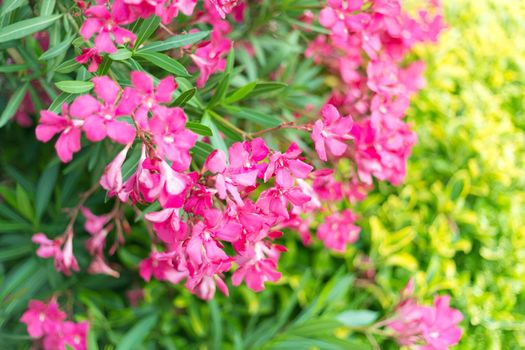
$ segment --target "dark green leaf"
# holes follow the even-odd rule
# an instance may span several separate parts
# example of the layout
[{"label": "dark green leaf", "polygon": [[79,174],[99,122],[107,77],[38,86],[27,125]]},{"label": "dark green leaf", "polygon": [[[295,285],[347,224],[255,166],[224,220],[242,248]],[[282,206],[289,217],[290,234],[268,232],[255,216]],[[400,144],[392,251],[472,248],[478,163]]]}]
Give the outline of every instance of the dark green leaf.
[{"label": "dark green leaf", "polygon": [[19,107],[28,89],[29,83],[26,83],[20,87],[14,92],[6,106],[0,117],[0,128],[4,126],[11,118],[15,114]]},{"label": "dark green leaf", "polygon": [[225,107],[226,115],[230,115],[241,119],[245,119],[267,128],[277,126],[283,122],[275,117],[276,116],[266,114],[253,109],[236,107]]},{"label": "dark green leaf", "polygon": [[148,39],[156,30],[158,27],[160,23],[160,18],[157,16],[151,16],[143,22],[137,34],[137,38],[135,43],[135,47],[140,48],[140,47],[144,41]]},{"label": "dark green leaf", "polygon": [[134,55],[137,57],[142,58],[164,70],[165,70],[178,76],[183,76],[187,77],[190,76],[185,67],[174,59],[162,53],[154,52],[139,52]]},{"label": "dark green leaf", "polygon": [[279,91],[287,87],[287,84],[279,82],[257,82],[256,86],[255,87],[248,96],[251,97],[268,93],[273,92]]},{"label": "dark green leaf", "polygon": [[4,15],[22,6],[27,3],[27,0],[5,0],[3,4],[1,10],[0,15]]},{"label": "dark green leaf", "polygon": [[29,67],[25,64],[7,64],[9,65],[4,65],[0,66],[0,73],[9,73],[16,72],[24,70],[25,70]]},{"label": "dark green leaf", "polygon": [[82,64],[78,63],[75,59],[71,59],[61,63],[55,70],[57,73],[61,73],[66,74],[74,71],[78,69],[81,65]]},{"label": "dark green leaf", "polygon": [[116,350],[129,350],[142,348],[143,341],[157,323],[157,315],[150,315],[140,321],[126,333],[117,346]]},{"label": "dark green leaf", "polygon": [[186,128],[200,135],[205,136],[211,136],[213,135],[212,131],[208,126],[195,122],[187,122],[186,124]]},{"label": "dark green leaf", "polygon": [[49,203],[57,178],[60,165],[57,163],[53,164],[50,164],[44,171],[38,182],[36,192],[35,207],[36,221],[39,222],[42,215],[47,206],[49,206]]},{"label": "dark green leaf", "polygon": [[216,90],[213,96],[208,105],[208,108],[212,108],[221,102],[226,94],[227,91],[230,83],[230,77],[231,77],[230,73],[226,73],[223,77]]},{"label": "dark green leaf", "polygon": [[64,103],[68,103],[72,101],[75,97],[77,95],[64,92],[63,92],[55,99],[49,107],[48,109],[53,112],[55,113],[59,113]]},{"label": "dark green leaf", "polygon": [[231,104],[241,100],[244,98],[256,87],[257,83],[256,82],[252,82],[235,90],[225,99],[226,104]]},{"label": "dark green leaf", "polygon": [[28,195],[21,185],[17,183],[16,190],[17,208],[20,213],[25,217],[30,220],[33,221],[33,209]]},{"label": "dark green leaf", "polygon": [[61,17],[61,15],[54,15],[52,16],[42,16],[21,21],[12,24],[0,29],[0,43],[21,38],[42,30],[46,28]]},{"label": "dark green leaf", "polygon": [[57,56],[67,51],[67,50],[71,45],[72,39],[73,41],[74,36],[70,36],[55,46],[51,48],[40,56],[39,59],[42,60],[48,60]]},{"label": "dark green leaf", "polygon": [[156,42],[149,44],[140,49],[136,52],[153,52],[166,51],[172,49],[189,45],[196,43],[200,41],[209,35],[210,31],[202,31],[200,32],[192,33],[188,34],[178,35],[164,41]]},{"label": "dark green leaf", "polygon": [[176,99],[171,105],[171,106],[175,106],[184,107],[185,104],[192,99],[195,94],[197,90],[196,88],[192,88],[190,89],[185,91],[179,95]]}]

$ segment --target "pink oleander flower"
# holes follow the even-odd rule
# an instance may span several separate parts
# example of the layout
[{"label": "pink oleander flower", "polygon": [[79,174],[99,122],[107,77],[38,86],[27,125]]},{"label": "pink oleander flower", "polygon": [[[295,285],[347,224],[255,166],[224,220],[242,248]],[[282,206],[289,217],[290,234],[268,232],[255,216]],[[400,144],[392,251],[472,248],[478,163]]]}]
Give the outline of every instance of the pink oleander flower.
[{"label": "pink oleander flower", "polygon": [[276,152],[269,157],[269,164],[264,174],[264,181],[267,182],[271,177],[275,175],[275,183],[279,186],[285,189],[290,189],[294,184],[294,179],[305,179],[313,169],[313,167],[299,159],[299,155],[303,152],[295,143],[292,143],[284,154],[279,152]]},{"label": "pink oleander flower", "polygon": [[92,234],[96,234],[102,230],[107,223],[111,220],[112,216],[108,214],[104,215],[95,215],[86,207],[83,206],[80,208],[82,213],[86,219],[84,226],[84,228],[88,233]]},{"label": "pink oleander flower", "polygon": [[115,104],[121,89],[114,81],[106,76],[93,78],[94,88],[95,93],[102,103],[90,95],[84,95],[77,97],[71,105],[70,110],[71,115],[85,120],[83,128],[89,141],[96,142],[100,141],[107,136],[114,141],[123,144],[127,144],[131,142],[135,139],[136,132],[134,127],[126,122],[117,120],[117,118],[124,115],[117,112],[117,107]]},{"label": "pink oleander flower", "polygon": [[338,252],[345,252],[348,243],[349,244],[356,242],[359,237],[360,228],[354,224],[356,219],[355,215],[350,210],[346,209],[344,211],[330,215],[324,218],[323,223],[317,228],[317,237],[323,242],[326,247]]},{"label": "pink oleander flower", "polygon": [[276,187],[270,188],[262,192],[256,202],[256,205],[267,215],[274,216],[280,219],[290,219],[290,214],[288,209],[288,205],[291,204],[294,206],[302,206],[310,201],[311,197],[303,192],[299,186],[295,186],[287,189],[285,188],[280,188]]},{"label": "pink oleander flower", "polygon": [[56,152],[62,162],[66,163],[72,160],[73,154],[79,151],[81,147],[80,141],[81,137],[81,129],[84,123],[84,119],[74,119],[69,116],[68,111],[68,105],[64,104],[62,107],[62,115],[58,115],[53,112],[47,110],[41,111],[41,117],[39,121],[39,125],[36,128],[36,138],[42,142],[48,142],[56,134],[61,133],[55,145]]},{"label": "pink oleander flower", "polygon": [[61,272],[68,276],[71,274],[71,270],[75,271],[79,271],[79,267],[73,252],[73,232],[69,229],[64,235],[54,240],[50,240],[42,233],[33,234],[32,241],[35,243],[40,245],[37,251],[37,255],[42,258],[54,258],[55,266],[56,270]]},{"label": "pink oleander flower", "polygon": [[120,276],[119,272],[113,269],[108,265],[103,256],[100,252],[99,254],[95,255],[88,268],[88,273],[93,274],[104,274],[112,277],[117,278]]},{"label": "pink oleander flower", "polygon": [[222,36],[218,31],[213,31],[211,39],[207,44],[204,44],[197,49],[194,54],[190,55],[193,61],[197,66],[200,72],[200,75],[197,81],[197,87],[202,88],[205,84],[211,75],[219,71],[223,71],[226,65],[226,61],[223,57],[227,55],[232,45],[230,40]]},{"label": "pink oleander flower", "polygon": [[31,300],[29,303],[28,309],[21,317],[20,321],[26,324],[28,334],[33,338],[39,338],[48,333],[56,333],[60,327],[60,325],[66,318],[66,314],[60,310],[56,301],[52,300],[47,304],[37,300]]},{"label": "pink oleander flower", "polygon": [[75,59],[78,63],[82,64],[86,64],[89,63],[88,68],[88,72],[92,73],[97,71],[99,66],[102,62],[102,57],[101,57],[97,48],[84,48],[82,49],[82,53],[81,55],[76,57]]},{"label": "pink oleander flower", "polygon": [[152,252],[149,257],[143,260],[139,265],[139,275],[146,281],[150,281],[152,276],[159,281],[168,281],[173,284],[177,284],[188,275],[185,271],[178,271],[174,266],[172,261],[174,260],[173,254],[167,253]]},{"label": "pink oleander flower", "polygon": [[235,7],[239,5],[240,1],[241,0],[205,0],[208,2],[212,4],[223,19],[225,18],[227,14],[231,13]]},{"label": "pink oleander flower", "polygon": [[268,281],[276,282],[281,278],[281,274],[277,270],[277,265],[280,253],[286,251],[285,247],[278,245],[271,245],[262,241],[247,246],[244,251],[237,256],[235,260],[239,267],[235,271],[232,276],[232,282],[234,286],[239,286],[245,279],[247,287],[257,292],[264,290],[264,283]]},{"label": "pink oleander flower", "polygon": [[146,18],[154,14],[160,17],[163,24],[167,24],[171,22],[173,18],[178,15],[179,11],[187,16],[191,16],[198,0],[124,0],[124,3],[131,7],[132,11],[138,13],[139,17]]},{"label": "pink oleander flower", "polygon": [[324,106],[321,112],[322,114],[322,119],[315,122],[314,128],[311,137],[315,144],[315,148],[321,160],[327,161],[327,149],[335,156],[339,156],[343,155],[347,148],[346,141],[353,138],[350,133],[352,129],[353,123],[351,116],[342,117],[336,107],[330,104]]},{"label": "pink oleander flower", "polygon": [[413,288],[410,281],[406,289],[402,294],[402,299],[396,310],[395,316],[388,322],[387,327],[394,331],[396,340],[400,345],[415,346],[419,349],[426,350],[446,350],[450,347],[457,344],[461,337],[462,331],[457,325],[462,321],[463,317],[459,311],[449,307],[450,300],[450,296],[439,296],[435,298],[433,306],[420,306],[412,296]]},{"label": "pink oleander flower", "polygon": [[66,344],[71,347],[75,350],[87,350],[87,336],[89,329],[89,322],[85,321],[78,323],[70,322],[68,321],[63,324],[62,330],[63,336],[62,340],[64,349]]},{"label": "pink oleander flower", "polygon": [[126,158],[128,152],[132,144],[130,143],[121,151],[117,155],[112,162],[107,165],[104,171],[104,173],[99,182],[102,187],[108,191],[108,195],[111,197],[118,193],[122,190],[123,186],[122,171],[122,167]]},{"label": "pink oleander flower", "polygon": [[187,118],[182,108],[168,108],[160,105],[156,110],[154,115],[149,122],[150,131],[153,135],[159,154],[172,162],[172,167],[178,171],[184,171],[189,168],[191,161],[191,157],[189,150],[194,146],[198,136],[185,128]]},{"label": "pink oleander flower", "polygon": [[363,0],[351,0],[347,1],[339,0],[329,0],[327,6],[321,10],[319,17],[320,24],[334,32],[332,33],[346,39],[349,34],[349,25],[347,24],[352,16],[352,12],[360,9],[363,4]]},{"label": "pink oleander flower", "polygon": [[[226,199],[229,193],[239,206],[243,206],[243,201],[241,197],[241,192],[246,188],[252,188],[256,185],[258,170],[250,168],[236,168],[236,169],[228,167],[225,154],[220,150],[214,150],[208,157],[205,163],[205,168],[215,174],[215,188],[220,199]],[[237,154],[237,148],[232,146],[229,151],[230,159],[234,159]]]},{"label": "pink oleander flower", "polygon": [[122,24],[127,24],[121,19],[117,18],[112,8],[111,12],[105,5],[96,5],[89,8],[85,11],[85,15],[87,18],[80,29],[80,33],[84,40],[89,40],[92,36],[96,35],[94,42],[96,49],[100,52],[113,53],[117,51],[117,49],[113,41],[119,44],[131,43],[132,45],[135,42],[136,38],[135,34],[121,27]]},{"label": "pink oleander flower", "polygon": [[181,242],[187,237],[187,226],[185,222],[183,222],[180,216],[180,209],[169,208],[156,212],[150,212],[145,215],[145,219],[152,223],[153,223],[153,229],[162,241],[167,244],[174,244],[177,242]]},{"label": "pink oleander flower", "polygon": [[130,114],[134,112],[136,120],[140,127],[147,130],[149,128],[148,121],[148,112],[151,111],[155,114],[155,110],[159,107],[161,103],[167,103],[171,102],[173,93],[177,87],[177,85],[172,75],[161,80],[156,88],[151,77],[146,72],[134,71],[131,74],[131,80],[133,87],[125,87],[117,112],[124,114]]}]

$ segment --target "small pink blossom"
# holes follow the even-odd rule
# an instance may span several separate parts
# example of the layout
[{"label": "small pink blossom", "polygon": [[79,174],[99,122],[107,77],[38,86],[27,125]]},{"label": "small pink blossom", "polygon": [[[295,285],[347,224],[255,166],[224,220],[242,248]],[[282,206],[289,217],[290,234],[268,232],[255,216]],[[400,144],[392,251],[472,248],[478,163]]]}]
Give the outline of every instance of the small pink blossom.
[{"label": "small pink blossom", "polygon": [[348,243],[349,244],[356,242],[359,237],[360,228],[354,224],[356,219],[355,215],[349,210],[347,209],[341,212],[333,214],[325,218],[322,224],[318,227],[317,236],[323,242],[326,247],[338,252],[345,252]]},{"label": "small pink blossom", "polygon": [[74,153],[78,152],[81,147],[80,141],[81,135],[81,129],[84,123],[84,119],[74,119],[69,116],[68,109],[68,105],[64,104],[62,107],[62,115],[58,115],[53,112],[46,110],[42,111],[38,126],[36,128],[36,136],[39,141],[48,143],[55,134],[61,133],[55,145],[56,151],[61,161],[65,163],[71,161]]},{"label": "small pink blossom", "polygon": [[52,300],[47,304],[37,300],[31,300],[29,303],[28,309],[21,317],[20,321],[26,324],[29,335],[34,338],[39,338],[48,333],[54,333],[59,329],[60,325],[66,318],[66,314],[60,310],[58,305],[55,300]]},{"label": "small pink blossom", "polygon": [[321,160],[327,161],[327,149],[335,156],[339,156],[343,155],[347,148],[346,141],[353,138],[350,133],[352,128],[353,122],[351,117],[342,117],[336,107],[330,104],[324,106],[321,112],[322,114],[322,119],[315,122],[314,128],[311,136],[315,143],[315,148]]},{"label": "small pink blossom", "polygon": [[132,144],[128,144],[123,150],[119,152],[112,162],[107,165],[105,169],[104,173],[99,182],[102,187],[108,191],[109,196],[112,196],[120,192],[123,186],[122,171],[122,166],[126,158],[128,152]]},{"label": "small pink blossom", "polygon": [[126,23],[116,18],[115,14],[104,5],[95,5],[85,11],[85,15],[87,18],[80,29],[80,33],[84,40],[88,40],[95,35],[95,41],[94,39],[95,48],[100,52],[113,53],[117,51],[117,49],[113,41],[119,44],[131,43],[132,44],[135,42],[136,38],[135,34],[119,26]]},{"label": "small pink blossom", "polygon": [[199,69],[200,75],[197,81],[197,85],[200,89],[203,87],[211,75],[219,71],[223,71],[226,65],[226,61],[223,57],[228,53],[232,45],[230,40],[221,36],[217,31],[213,31],[211,41],[199,47],[194,54],[190,55],[190,56]]},{"label": "small pink blossom", "polygon": [[283,188],[288,189],[293,186],[295,178],[300,179],[305,179],[312,170],[313,167],[299,159],[299,155],[303,152],[295,143],[292,143],[284,154],[279,152],[276,152],[270,156],[269,164],[264,174],[264,181],[267,182],[271,177],[275,175],[275,180],[276,184]]},{"label": "small pink blossom", "polygon": [[86,64],[89,63],[87,71],[92,73],[97,71],[99,66],[102,62],[102,58],[97,48],[83,48],[82,50],[82,54],[76,57],[75,59],[78,63],[82,64]]},{"label": "small pink blossom", "polygon": [[42,233],[35,234],[32,238],[33,242],[40,245],[37,251],[37,255],[42,258],[54,258],[56,270],[61,272],[68,276],[71,274],[71,270],[75,271],[79,271],[79,267],[73,252],[73,231],[67,230],[64,235],[54,240],[50,240]]}]

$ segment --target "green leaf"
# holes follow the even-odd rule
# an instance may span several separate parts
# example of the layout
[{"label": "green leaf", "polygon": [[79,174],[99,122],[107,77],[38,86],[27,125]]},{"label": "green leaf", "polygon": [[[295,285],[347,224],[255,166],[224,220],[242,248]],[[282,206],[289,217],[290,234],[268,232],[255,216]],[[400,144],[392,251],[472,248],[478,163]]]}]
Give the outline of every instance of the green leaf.
[{"label": "green leaf", "polygon": [[20,184],[17,184],[16,189],[17,210],[25,217],[31,221],[33,221],[33,209],[28,195],[25,190],[24,190]]},{"label": "green leaf", "polygon": [[227,155],[228,153],[228,147],[227,147],[216,126],[208,113],[209,112],[205,112],[201,121],[201,123],[208,126],[211,130],[213,134],[214,135],[210,137],[210,141],[213,147],[222,151]]},{"label": "green leaf", "polygon": [[213,134],[212,130],[207,126],[196,122],[187,122],[186,124],[186,128],[200,135],[205,136],[212,136]]},{"label": "green leaf", "polygon": [[197,89],[196,88],[192,88],[190,89],[185,91],[179,95],[176,99],[171,105],[172,107],[175,106],[184,107],[185,104],[191,100],[197,91]]},{"label": "green leaf", "polygon": [[198,160],[202,163],[204,162],[209,155],[214,150],[212,146],[206,143],[200,142],[202,141],[197,141],[195,145],[190,151],[191,154]]},{"label": "green leaf", "polygon": [[119,61],[128,59],[132,57],[132,52],[129,50],[125,48],[120,48],[122,49],[118,49],[117,52],[114,53],[109,55],[110,58],[115,61]]},{"label": "green leaf", "polygon": [[41,10],[41,16],[46,16],[51,15],[54,9],[56,2],[56,0],[44,0],[42,1]]},{"label": "green leaf", "polygon": [[4,15],[22,6],[27,3],[27,0],[8,0],[3,3],[0,15]]},{"label": "green leaf", "polygon": [[252,97],[268,93],[279,91],[287,87],[288,85],[284,83],[280,82],[257,82],[256,87],[252,90],[248,97]]},{"label": "green leaf", "polygon": [[18,286],[19,286],[26,281],[32,277],[39,268],[40,264],[34,259],[28,259],[13,270],[9,274],[7,278],[3,282],[0,291],[0,300],[4,300],[6,296],[16,290]]},{"label": "green leaf", "polygon": [[230,84],[230,77],[231,77],[230,73],[226,73],[221,80],[221,81],[218,86],[214,93],[214,94],[208,105],[209,110],[221,102],[226,94],[228,88]]},{"label": "green leaf", "polygon": [[377,312],[369,310],[351,310],[341,313],[335,317],[336,319],[343,324],[350,327],[367,326],[373,323],[379,316]]},{"label": "green leaf", "polygon": [[42,215],[47,206],[49,206],[49,202],[57,179],[58,173],[60,167],[58,163],[50,164],[44,171],[38,182],[36,192],[35,207],[36,221],[39,222]]},{"label": "green leaf", "polygon": [[96,334],[92,328],[93,327],[90,327],[87,337],[87,350],[99,350],[98,344],[97,342],[97,338]]},{"label": "green leaf", "polygon": [[55,70],[57,73],[61,73],[65,74],[70,73],[78,69],[81,65],[82,64],[78,63],[75,59],[71,59],[61,63]]},{"label": "green leaf", "polygon": [[54,84],[62,91],[73,94],[78,94],[90,91],[94,86],[95,85],[91,82],[70,80],[72,81],[61,81]]},{"label": "green leaf", "polygon": [[149,44],[140,49],[136,52],[153,52],[166,51],[172,49],[189,45],[196,43],[200,41],[209,35],[210,31],[202,31],[200,32],[192,33],[188,34],[178,35],[164,41],[156,42]]},{"label": "green leaf", "polygon": [[256,87],[257,83],[256,82],[252,82],[235,90],[225,99],[226,104],[231,104],[241,100],[244,98]]},{"label": "green leaf", "polygon": [[237,118],[249,120],[250,121],[267,128],[274,127],[281,124],[283,122],[274,116],[266,114],[253,109],[237,107],[230,106],[223,109],[226,111],[225,115],[230,115]]},{"label": "green leaf", "polygon": [[0,117],[0,128],[4,126],[11,118],[15,114],[19,107],[26,93],[29,86],[29,82],[27,82],[20,87],[14,92],[6,106]]},{"label": "green leaf", "polygon": [[161,209],[161,206],[159,202],[157,201],[155,201],[143,210],[142,209],[141,214],[136,217],[134,221],[135,222],[141,221],[147,213],[153,212],[157,211]]},{"label": "green leaf", "polygon": [[16,72],[29,69],[27,68],[29,67],[25,64],[7,64],[9,65],[4,65],[0,66],[0,73],[9,73]]},{"label": "green leaf", "polygon": [[164,54],[156,52],[139,52],[134,55],[137,57],[142,58],[164,70],[165,70],[178,76],[183,76],[188,77],[190,76],[188,72],[184,66],[174,59]]},{"label": "green leaf", "polygon": [[12,40],[19,39],[39,31],[43,30],[49,26],[61,17],[61,15],[55,15],[51,16],[42,16],[25,20],[12,24],[0,29],[0,43],[6,42]]},{"label": "green leaf", "polygon": [[72,40],[74,39],[74,36],[70,36],[64,40],[44,53],[38,58],[41,60],[48,60],[57,56],[67,51],[67,50],[71,45]]},{"label": "green leaf", "polygon": [[116,350],[129,350],[142,348],[143,341],[157,323],[157,314],[148,316],[140,321],[128,331],[118,344]]},{"label": "green leaf", "polygon": [[158,27],[160,23],[160,18],[157,16],[151,16],[143,22],[137,34],[137,38],[135,42],[135,47],[140,48],[140,45],[146,40],[155,32]]},{"label": "green leaf", "polygon": [[55,99],[49,107],[48,109],[53,112],[55,113],[59,113],[64,103],[68,103],[72,101],[75,97],[77,95],[63,92]]}]

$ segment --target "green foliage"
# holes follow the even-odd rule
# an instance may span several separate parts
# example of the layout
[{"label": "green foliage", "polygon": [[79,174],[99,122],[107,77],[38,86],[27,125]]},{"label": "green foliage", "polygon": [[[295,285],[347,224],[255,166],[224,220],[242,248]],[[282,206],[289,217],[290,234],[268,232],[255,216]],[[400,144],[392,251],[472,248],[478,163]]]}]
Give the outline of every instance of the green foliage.
[{"label": "green foliage", "polygon": [[440,45],[419,54],[427,64],[427,86],[414,100],[409,116],[418,134],[419,141],[410,160],[406,183],[396,189],[384,186],[361,205],[363,210],[362,221],[371,237],[371,257],[378,271],[377,280],[386,293],[377,296],[383,306],[391,305],[392,298],[409,276],[415,276],[420,295],[429,297],[436,293],[451,293],[455,304],[467,317],[463,324],[465,334],[458,349],[516,349],[525,347],[524,329],[525,325],[525,267],[523,258],[525,251],[525,128],[524,82],[525,78],[525,27],[524,23],[525,7],[519,1],[479,1],[446,2],[448,29],[440,40]]}]

